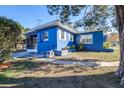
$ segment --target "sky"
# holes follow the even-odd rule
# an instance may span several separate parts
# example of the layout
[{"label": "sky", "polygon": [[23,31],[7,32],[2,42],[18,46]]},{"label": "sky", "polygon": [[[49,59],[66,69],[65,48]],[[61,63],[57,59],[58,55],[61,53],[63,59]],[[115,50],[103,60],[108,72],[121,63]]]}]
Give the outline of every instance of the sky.
[{"label": "sky", "polygon": [[[17,5],[13,6],[15,5],[5,5],[7,6],[3,5],[0,5],[0,16],[4,16],[8,18],[12,19],[18,22],[23,26],[27,28],[28,26],[28,28],[32,28],[45,23],[52,21],[57,19],[57,16],[53,16],[48,13],[46,5],[38,5],[40,6],[36,5],[31,5],[33,6],[29,5],[19,5],[21,6]],[[77,18],[77,17],[71,17],[71,21],[75,21]],[[82,12],[78,17],[79,18],[83,17],[82,16]],[[41,21],[38,21],[39,20]]]},{"label": "sky", "polygon": [[[46,5],[0,5],[0,16],[4,16],[8,18],[13,19],[13,20],[18,22],[23,26],[26,28],[33,28],[35,27],[46,23],[57,19],[57,16],[53,16],[48,13]],[[84,11],[82,11],[79,16],[75,17],[70,17],[72,22],[74,22],[76,20],[81,18],[82,16],[83,14],[84,16]],[[80,31],[84,31],[83,27],[77,29]],[[41,21],[38,21],[39,20]]]},{"label": "sky", "polygon": [[[1,4],[0,9],[0,16],[4,16],[8,18],[12,19],[20,23],[22,26],[32,28],[38,26],[39,24],[43,24],[57,19],[57,18],[56,16],[52,16],[48,13],[47,8],[45,5],[40,6],[36,5],[28,6],[30,5],[25,6],[23,5],[19,6],[15,6],[11,5],[7,6],[3,5],[3,7]],[[42,20],[40,21],[37,20]]]}]

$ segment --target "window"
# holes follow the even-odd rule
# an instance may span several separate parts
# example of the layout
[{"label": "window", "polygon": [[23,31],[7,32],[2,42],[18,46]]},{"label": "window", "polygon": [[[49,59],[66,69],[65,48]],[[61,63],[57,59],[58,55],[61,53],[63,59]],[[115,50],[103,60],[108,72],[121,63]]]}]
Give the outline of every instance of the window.
[{"label": "window", "polygon": [[47,41],[48,39],[48,32],[43,32],[43,41]]},{"label": "window", "polygon": [[92,44],[93,42],[92,34],[87,34],[89,35],[81,35],[80,39],[80,43],[87,44]]},{"label": "window", "polygon": [[91,35],[86,35],[86,43],[92,43],[92,35],[90,34]]},{"label": "window", "polygon": [[81,35],[80,39],[80,43],[81,43],[85,44],[85,35]]},{"label": "window", "polygon": [[70,41],[74,41],[74,36],[71,34],[69,34],[69,39]]},{"label": "window", "polygon": [[62,30],[59,30],[59,39],[64,40],[66,40],[66,32]]}]

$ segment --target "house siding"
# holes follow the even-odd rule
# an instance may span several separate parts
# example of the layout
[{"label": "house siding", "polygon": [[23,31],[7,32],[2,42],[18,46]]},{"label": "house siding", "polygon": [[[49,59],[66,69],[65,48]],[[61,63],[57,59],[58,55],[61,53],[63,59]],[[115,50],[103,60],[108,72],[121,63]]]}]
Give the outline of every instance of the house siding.
[{"label": "house siding", "polygon": [[[57,51],[63,50],[61,49],[64,48],[67,46],[75,45],[75,41],[70,41],[69,36],[69,34],[75,35],[72,33],[71,33],[68,31],[59,27],[57,29]],[[61,40],[59,37],[59,30],[64,30],[62,31],[66,32],[66,40]]]},{"label": "house siding", "polygon": [[98,31],[94,32],[89,32],[78,34],[77,34],[75,39],[76,43],[76,46],[78,46],[81,35],[85,35],[92,34],[93,36],[93,43],[91,44],[82,44],[84,45],[84,49],[87,51],[102,51],[103,49],[103,42],[105,41],[104,38],[103,31]]},{"label": "house siding", "polygon": [[[103,34],[103,31],[90,32],[82,33],[74,34],[69,31],[66,30],[62,28],[57,26],[52,26],[54,27],[45,28],[47,29],[38,30],[37,32],[28,34],[27,37],[28,35],[37,34],[37,52],[40,53],[52,50],[60,51],[67,46],[76,45],[76,48],[80,42],[79,43],[81,35],[85,35],[92,34],[93,38],[93,43],[91,44],[82,44],[84,45],[84,49],[87,51],[102,51],[103,49],[103,41],[104,43],[106,39],[105,38]],[[59,30],[63,30],[66,34],[66,40],[61,40],[59,37]],[[48,31],[48,41],[43,41],[43,33],[45,32]],[[74,40],[72,41],[70,41],[69,36],[71,33],[74,37]]]},{"label": "house siding", "polygon": [[[52,50],[56,50],[57,48],[57,27],[52,27],[50,28],[46,28],[48,29],[41,30],[37,32],[38,43],[37,47],[38,53],[40,53]],[[42,40],[43,36],[43,32],[46,32],[44,31],[48,31],[48,41],[43,41],[43,38]]]}]

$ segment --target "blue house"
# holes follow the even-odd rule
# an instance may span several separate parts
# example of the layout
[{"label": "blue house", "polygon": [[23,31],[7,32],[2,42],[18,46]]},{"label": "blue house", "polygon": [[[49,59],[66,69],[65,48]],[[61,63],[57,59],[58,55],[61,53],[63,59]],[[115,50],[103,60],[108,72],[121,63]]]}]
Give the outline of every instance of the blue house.
[{"label": "blue house", "polygon": [[103,46],[104,38],[103,31],[88,32],[82,33],[81,33],[75,29],[69,26],[70,25],[63,24],[58,20],[54,20],[56,21],[50,22],[45,24],[32,29],[29,31],[25,33],[24,33],[26,37],[26,48],[27,52],[32,52],[43,53],[48,51],[53,50],[58,54],[55,55],[61,55],[61,51],[65,49],[70,50],[72,50],[68,48],[71,47],[72,47],[76,49],[80,43],[84,45],[84,49],[88,51],[101,51],[103,50]]}]

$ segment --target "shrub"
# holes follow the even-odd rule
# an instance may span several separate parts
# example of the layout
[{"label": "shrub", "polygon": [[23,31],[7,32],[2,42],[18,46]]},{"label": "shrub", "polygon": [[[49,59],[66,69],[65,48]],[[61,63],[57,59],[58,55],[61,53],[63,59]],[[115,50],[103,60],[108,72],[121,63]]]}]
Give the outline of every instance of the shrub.
[{"label": "shrub", "polygon": [[104,48],[109,48],[110,47],[110,43],[108,42],[104,42],[103,47]]},{"label": "shrub", "polygon": [[80,51],[84,50],[84,48],[83,44],[80,43],[78,46],[78,51]]},{"label": "shrub", "polygon": [[65,46],[67,47],[62,48],[62,50],[66,50],[70,49],[70,46]]},{"label": "shrub", "polygon": [[1,53],[0,54],[0,58],[3,59],[7,59],[5,60],[10,59],[11,59],[11,54],[10,56],[11,51],[5,51]]},{"label": "shrub", "polygon": [[75,45],[71,45],[70,48],[71,49],[75,49]]}]

